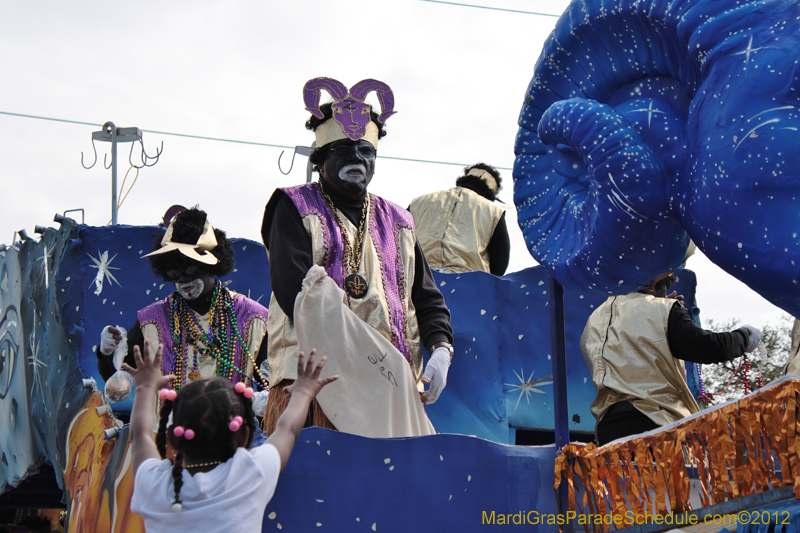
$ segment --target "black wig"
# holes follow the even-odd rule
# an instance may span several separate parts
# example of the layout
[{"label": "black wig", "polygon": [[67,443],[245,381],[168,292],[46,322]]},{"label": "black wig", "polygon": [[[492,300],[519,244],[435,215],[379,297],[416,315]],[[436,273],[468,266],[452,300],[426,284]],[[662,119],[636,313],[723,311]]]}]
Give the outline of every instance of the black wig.
[{"label": "black wig", "polygon": [[[215,277],[223,276],[232,271],[235,265],[233,245],[231,241],[222,230],[215,228],[215,236],[218,244],[211,252],[218,260],[217,265],[207,265],[189,258],[178,251],[174,251],[149,257],[152,270],[158,276],[166,281],[170,281],[167,272],[171,270],[182,270],[192,265],[200,267],[205,271],[210,271]],[[172,240],[176,242],[192,244],[196,243],[203,230],[207,216],[205,212],[196,208],[180,211],[174,218]],[[153,244],[153,251],[160,249],[164,233],[160,231]]]},{"label": "black wig", "polygon": [[502,188],[502,179],[499,172],[493,166],[483,163],[478,163],[464,168],[464,174],[455,181],[457,186],[469,189],[479,194],[485,198],[492,201],[496,200],[496,194],[483,179],[473,175],[467,175],[473,169],[479,169],[488,171],[496,180],[498,193]]}]

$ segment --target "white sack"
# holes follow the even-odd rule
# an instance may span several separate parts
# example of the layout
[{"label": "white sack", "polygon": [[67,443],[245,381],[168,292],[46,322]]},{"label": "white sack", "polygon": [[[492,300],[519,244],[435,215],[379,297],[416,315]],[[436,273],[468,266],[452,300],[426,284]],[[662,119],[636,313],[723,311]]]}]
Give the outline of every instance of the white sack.
[{"label": "white sack", "polygon": [[317,349],[317,361],[324,355],[328,357],[322,376],[339,375],[339,379],[322,389],[317,398],[325,414],[338,430],[363,436],[377,438],[405,437],[434,434],[434,429],[425,412],[408,361],[387,339],[358,317],[347,306],[345,294],[327,274],[323,268],[315,265],[309,271],[304,280],[302,289],[296,300],[294,322],[300,351],[308,355],[313,347]]}]

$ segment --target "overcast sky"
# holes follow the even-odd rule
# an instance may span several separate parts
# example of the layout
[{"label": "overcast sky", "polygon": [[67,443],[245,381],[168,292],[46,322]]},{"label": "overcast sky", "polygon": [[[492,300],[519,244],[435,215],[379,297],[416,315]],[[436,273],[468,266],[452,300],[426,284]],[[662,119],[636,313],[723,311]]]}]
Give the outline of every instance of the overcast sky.
[{"label": "overcast sky", "polygon": [[[417,195],[452,186],[461,166],[407,161],[418,160],[465,164],[483,161],[505,169],[501,200],[513,206],[511,170],[517,116],[543,42],[556,23],[556,17],[414,0],[334,1],[155,2],[157,1],[4,2],[0,28],[0,112],[90,123],[86,125],[0,114],[0,179],[6,190],[0,201],[0,243],[11,244],[15,231],[24,228],[33,236],[34,225],[52,225],[54,213],[83,208],[87,225],[106,225],[111,217],[111,171],[101,167],[110,145],[97,142],[99,161],[90,171],[81,167],[81,151],[88,166],[93,159],[91,136],[105,122],[145,130],[144,146],[151,155],[164,142],[164,153],[154,167],[142,169],[119,213],[120,224],[156,224],[170,204],[198,205],[210,213],[212,223],[233,236],[259,240],[263,206],[275,188],[304,182],[306,158],[298,156],[291,174],[283,176],[277,166],[282,148],[181,137],[155,131],[282,146],[309,145],[314,137],[306,131],[302,87],[309,78],[334,77],[349,87],[367,77],[387,82],[394,91],[397,113],[387,121],[388,136],[381,142],[372,191],[405,207]],[[722,321],[735,317],[759,327],[782,312],[697,253],[687,265],[698,273],[698,301],[703,319]],[[563,0],[487,0],[482,5],[558,16],[568,4]],[[507,215],[512,239],[511,272],[535,265],[525,246],[512,209]],[[129,144],[119,144],[119,184],[128,169]],[[124,190],[137,174],[131,171]],[[288,170],[289,150],[282,160]]]}]

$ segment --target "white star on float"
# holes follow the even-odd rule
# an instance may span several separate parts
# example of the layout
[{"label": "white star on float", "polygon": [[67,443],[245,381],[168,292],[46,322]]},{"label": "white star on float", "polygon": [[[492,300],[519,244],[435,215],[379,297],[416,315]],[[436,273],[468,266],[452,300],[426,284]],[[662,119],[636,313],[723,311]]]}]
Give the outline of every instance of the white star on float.
[{"label": "white star on float", "polygon": [[523,395],[525,395],[527,404],[530,405],[530,393],[533,392],[541,394],[544,394],[545,392],[536,388],[537,385],[540,386],[552,384],[552,381],[542,381],[552,377],[552,374],[547,375],[536,379],[535,381],[531,381],[535,370],[531,372],[530,376],[526,381],[524,378],[524,369],[521,368],[521,372],[519,374],[514,370],[512,370],[517,378],[521,382],[518,384],[504,384],[513,388],[509,392],[519,391],[520,393],[514,409],[516,411]]},{"label": "white star on float", "polygon": [[39,346],[36,336],[36,321],[34,321],[34,328],[30,335],[29,346],[32,354],[26,358],[31,366],[34,379],[33,383],[31,387],[30,397],[31,399],[37,384],[41,393],[43,402],[45,401],[44,390],[42,383],[42,376],[41,372],[43,368],[47,368],[49,366],[38,358]]},{"label": "white star on float", "polygon": [[648,112],[648,119],[647,124],[649,129],[651,126],[651,120],[654,114],[666,114],[665,112],[657,109],[653,109],[653,101],[654,100],[650,99],[648,107],[642,108],[633,109],[632,112]]},{"label": "white star on float", "polygon": [[104,280],[108,279],[113,286],[114,281],[121,287],[119,282],[109,270],[120,270],[120,268],[110,266],[112,261],[116,258],[117,254],[109,259],[108,256],[108,250],[101,253],[98,249],[98,259],[88,254],[94,263],[95,264],[90,267],[98,269],[98,273],[92,283],[96,285],[95,295],[100,295],[103,288]]},{"label": "white star on float", "polygon": [[747,47],[743,51],[732,54],[733,55],[745,55],[745,67],[748,66],[751,53],[753,53],[761,50],[763,48],[752,48],[753,41],[753,37],[751,34]]},{"label": "white star on float", "polygon": [[53,254],[53,250],[49,250],[45,243],[43,250],[42,257],[38,258],[38,261],[41,261],[41,267],[44,275],[45,283],[45,288],[49,288],[49,268],[50,260]]}]

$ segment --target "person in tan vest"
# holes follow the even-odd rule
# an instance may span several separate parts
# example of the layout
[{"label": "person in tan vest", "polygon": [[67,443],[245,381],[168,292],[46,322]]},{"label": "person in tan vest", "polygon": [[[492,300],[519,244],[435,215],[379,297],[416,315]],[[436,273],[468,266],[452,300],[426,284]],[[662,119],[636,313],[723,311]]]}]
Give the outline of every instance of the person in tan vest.
[{"label": "person in tan vest", "polygon": [[447,190],[431,193],[415,198],[408,207],[414,218],[417,236],[430,267],[445,272],[463,272],[479,270],[502,276],[508,267],[510,247],[504,209],[495,203],[502,181],[500,174],[494,167],[483,163],[478,163],[464,169],[464,174],[456,180],[456,187]]},{"label": "person in tan vest", "polygon": [[698,327],[683,306],[681,297],[674,292],[668,296],[667,291],[677,279],[671,271],[656,276],[643,290],[624,295],[609,297],[589,318],[581,338],[581,351],[589,367],[598,394],[590,408],[596,419],[596,439],[600,446],[617,439],[651,430],[677,421],[700,410],[687,384],[684,361],[707,364],[729,361],[755,349],[761,340],[761,331],[747,324],[733,331],[716,333]]}]

